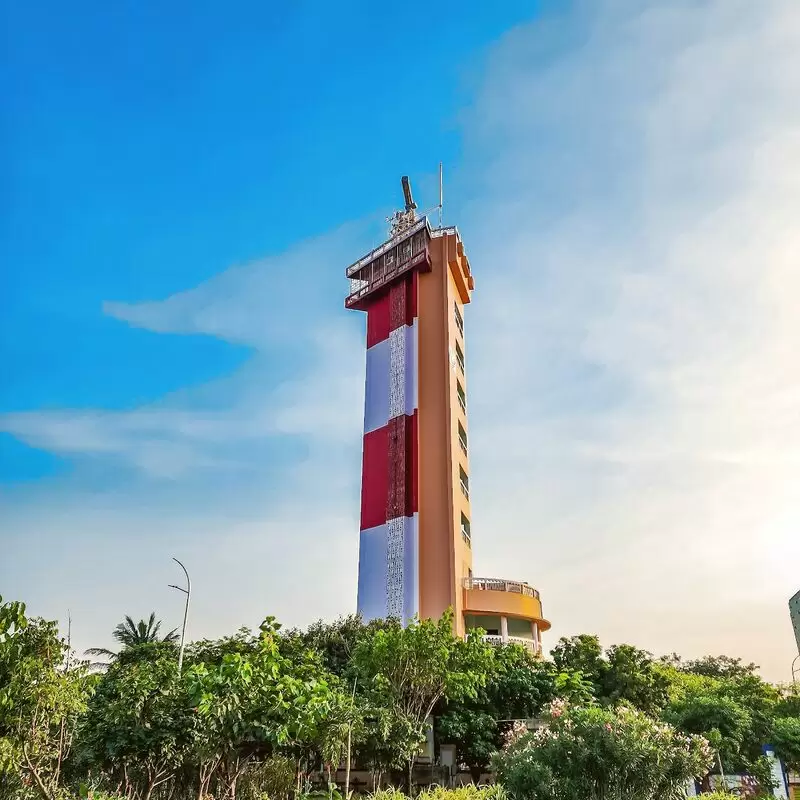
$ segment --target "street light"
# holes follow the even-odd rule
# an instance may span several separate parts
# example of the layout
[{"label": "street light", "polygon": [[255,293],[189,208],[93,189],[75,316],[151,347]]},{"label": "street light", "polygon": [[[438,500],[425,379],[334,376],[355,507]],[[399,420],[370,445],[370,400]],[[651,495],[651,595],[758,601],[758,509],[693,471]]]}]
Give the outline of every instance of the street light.
[{"label": "street light", "polygon": [[191,584],[188,572],[182,562],[173,557],[172,560],[176,562],[182,569],[186,577],[187,585],[185,589],[179,586],[173,584],[169,584],[169,588],[174,588],[186,595],[184,615],[180,643],[178,666],[178,675],[181,676],[185,639],[185,635],[188,613],[191,589]]}]

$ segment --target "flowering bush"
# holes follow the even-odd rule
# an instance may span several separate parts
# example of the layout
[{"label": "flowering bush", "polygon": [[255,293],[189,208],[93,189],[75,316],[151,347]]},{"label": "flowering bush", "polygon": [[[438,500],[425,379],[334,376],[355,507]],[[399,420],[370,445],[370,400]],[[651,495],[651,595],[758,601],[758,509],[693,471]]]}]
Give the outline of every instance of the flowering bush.
[{"label": "flowering bush", "polygon": [[496,758],[494,766],[499,780],[516,800],[667,800],[684,797],[688,780],[706,774],[713,760],[713,753],[707,741],[701,737],[683,735],[670,726],[627,707],[615,709],[592,708],[570,708],[562,702],[556,702],[550,707],[547,726],[515,738]]}]

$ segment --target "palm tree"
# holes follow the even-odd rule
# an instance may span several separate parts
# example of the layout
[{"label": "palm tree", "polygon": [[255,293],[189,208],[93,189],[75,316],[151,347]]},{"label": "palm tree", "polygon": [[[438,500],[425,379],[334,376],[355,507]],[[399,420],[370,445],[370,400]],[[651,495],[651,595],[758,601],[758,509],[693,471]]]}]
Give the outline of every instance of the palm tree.
[{"label": "palm tree", "polygon": [[[126,615],[123,621],[117,625],[112,634],[113,638],[121,645],[123,650],[143,644],[161,641],[171,643],[177,642],[178,638],[177,629],[173,629],[162,637],[158,637],[162,622],[156,618],[152,611],[147,621],[141,619],[137,624],[130,616]],[[85,655],[100,656],[113,661],[118,657],[119,653],[103,648],[91,648],[85,651]],[[98,662],[90,665],[95,668],[107,667],[108,663]]]}]

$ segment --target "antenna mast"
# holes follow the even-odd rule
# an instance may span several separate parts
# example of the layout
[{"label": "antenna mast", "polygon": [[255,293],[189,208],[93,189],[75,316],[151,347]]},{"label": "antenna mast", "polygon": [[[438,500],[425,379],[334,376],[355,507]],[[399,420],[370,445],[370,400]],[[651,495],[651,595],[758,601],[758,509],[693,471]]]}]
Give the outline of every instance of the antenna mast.
[{"label": "antenna mast", "polygon": [[443,226],[443,166],[440,160],[439,169],[439,195],[438,218],[438,224],[440,230]]}]

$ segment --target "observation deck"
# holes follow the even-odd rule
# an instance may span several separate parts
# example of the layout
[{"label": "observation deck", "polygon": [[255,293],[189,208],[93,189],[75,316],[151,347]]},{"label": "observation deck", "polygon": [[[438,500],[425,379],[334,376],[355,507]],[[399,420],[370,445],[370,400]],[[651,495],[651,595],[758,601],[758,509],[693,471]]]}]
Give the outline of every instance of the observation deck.
[{"label": "observation deck", "polygon": [[413,270],[428,272],[432,269],[430,246],[431,240],[448,235],[456,236],[456,258],[465,265],[460,271],[465,290],[474,288],[474,283],[456,226],[432,229],[427,217],[421,217],[402,231],[371,251],[347,268],[346,275],[350,282],[350,291],[345,301],[345,308],[363,310],[369,297],[387,286],[400,276]]},{"label": "observation deck", "polygon": [[541,633],[550,629],[551,623],[543,617],[541,601],[538,590],[524,582],[495,578],[483,578],[469,577],[463,581],[463,605],[466,630],[480,628],[486,631],[485,640],[493,644],[510,643],[522,644],[535,653],[541,652]]}]

